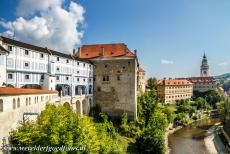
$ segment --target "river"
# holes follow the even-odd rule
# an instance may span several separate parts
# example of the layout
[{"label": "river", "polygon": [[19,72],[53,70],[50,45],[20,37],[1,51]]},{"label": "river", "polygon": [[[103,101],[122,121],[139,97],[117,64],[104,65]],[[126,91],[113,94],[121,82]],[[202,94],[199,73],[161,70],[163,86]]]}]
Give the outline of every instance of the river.
[{"label": "river", "polygon": [[[192,124],[177,131],[170,135],[169,136],[168,140],[169,144],[170,154],[209,154],[209,152],[204,142],[204,138],[210,135],[211,134],[207,132],[207,130],[218,122],[218,119],[206,119],[202,120],[195,122]],[[221,142],[220,144],[221,140],[217,140],[221,146],[225,146]]]}]

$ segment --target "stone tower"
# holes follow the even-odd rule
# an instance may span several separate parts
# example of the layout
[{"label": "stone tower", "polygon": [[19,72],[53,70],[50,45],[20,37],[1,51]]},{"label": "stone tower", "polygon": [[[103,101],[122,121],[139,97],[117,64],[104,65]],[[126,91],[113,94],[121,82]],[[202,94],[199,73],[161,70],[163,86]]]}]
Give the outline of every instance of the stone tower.
[{"label": "stone tower", "polygon": [[208,77],[209,73],[208,74],[209,69],[207,57],[206,57],[205,53],[204,53],[201,65],[200,70],[200,76],[203,77]]}]

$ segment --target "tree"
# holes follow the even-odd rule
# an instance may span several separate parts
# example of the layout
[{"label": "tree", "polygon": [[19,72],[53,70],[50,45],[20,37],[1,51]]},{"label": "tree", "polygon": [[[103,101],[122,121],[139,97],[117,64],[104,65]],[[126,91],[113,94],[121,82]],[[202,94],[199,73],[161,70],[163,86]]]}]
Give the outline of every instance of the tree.
[{"label": "tree", "polygon": [[142,126],[140,127],[145,127],[147,126],[152,113],[154,112],[154,110],[158,103],[157,96],[155,91],[150,91],[148,92],[147,92],[143,94],[139,97],[138,98],[138,105],[137,103],[138,111],[138,123]]},{"label": "tree", "polygon": [[160,110],[155,110],[155,111],[151,116],[150,120],[147,126],[143,131],[143,132],[140,137],[140,138],[137,139],[138,147],[139,147],[139,151],[144,152],[152,153],[163,154],[165,153],[165,142],[164,137],[166,129],[169,123],[168,124],[167,116]]},{"label": "tree", "polygon": [[217,104],[217,108],[219,112],[221,120],[223,123],[228,122],[226,121],[230,120],[230,98],[225,98],[224,100]]},{"label": "tree", "polygon": [[47,146],[47,145],[55,147],[67,146],[72,147],[81,147],[85,148],[85,151],[79,151],[85,153],[122,153],[122,150],[117,143],[116,132],[114,127],[112,123],[107,121],[108,117],[105,115],[100,114],[101,118],[105,122],[101,123],[94,123],[92,119],[88,117],[84,116],[81,117],[74,112],[71,107],[67,106],[56,106],[48,104],[45,110],[41,112],[36,122],[27,121],[27,122],[21,124],[21,125],[18,129],[13,131],[11,136],[12,140],[11,141],[12,145],[19,146],[17,145],[28,147],[38,145],[43,146]]},{"label": "tree", "polygon": [[196,100],[197,109],[200,110],[200,109],[204,109],[205,110],[209,108],[209,105],[205,99],[201,97],[198,97]]},{"label": "tree", "polygon": [[157,88],[157,79],[152,77],[148,79],[147,83],[148,83],[147,87],[151,90],[156,90]]}]

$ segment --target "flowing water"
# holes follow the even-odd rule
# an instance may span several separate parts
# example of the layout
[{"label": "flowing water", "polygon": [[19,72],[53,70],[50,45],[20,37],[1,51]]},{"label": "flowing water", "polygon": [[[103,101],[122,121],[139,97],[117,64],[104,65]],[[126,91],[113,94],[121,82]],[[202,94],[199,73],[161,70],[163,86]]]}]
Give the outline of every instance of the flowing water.
[{"label": "flowing water", "polygon": [[204,138],[211,134],[207,132],[207,130],[218,122],[218,119],[204,119],[206,120],[202,120],[195,122],[192,124],[177,131],[169,136],[169,142],[170,154],[208,154],[208,152],[207,147],[206,147],[204,142]]}]

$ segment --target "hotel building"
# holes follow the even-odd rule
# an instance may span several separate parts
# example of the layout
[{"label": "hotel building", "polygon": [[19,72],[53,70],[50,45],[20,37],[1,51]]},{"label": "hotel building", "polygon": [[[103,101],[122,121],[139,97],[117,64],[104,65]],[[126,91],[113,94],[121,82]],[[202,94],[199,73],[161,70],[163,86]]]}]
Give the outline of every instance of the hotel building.
[{"label": "hotel building", "polygon": [[183,80],[169,79],[166,79],[158,81],[157,90],[158,97],[161,102],[166,104],[171,103],[175,103],[175,101],[185,99],[189,99],[192,97],[193,91],[193,86],[191,82],[187,80]]},{"label": "hotel building", "polygon": [[70,54],[67,54],[50,49],[37,46],[18,41],[5,37],[1,36],[0,39],[0,86],[4,85],[11,86],[18,88],[34,88],[52,90],[57,90],[61,96],[82,97],[88,102],[92,105],[93,91],[93,64],[86,60],[82,60],[74,57]]}]

